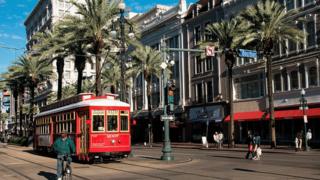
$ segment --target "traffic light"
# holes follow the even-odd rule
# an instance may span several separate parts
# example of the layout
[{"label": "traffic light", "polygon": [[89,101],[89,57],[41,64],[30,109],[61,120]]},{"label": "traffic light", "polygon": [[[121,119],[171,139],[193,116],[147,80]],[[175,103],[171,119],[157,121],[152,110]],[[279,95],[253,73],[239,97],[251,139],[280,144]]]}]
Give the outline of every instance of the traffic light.
[{"label": "traffic light", "polygon": [[175,86],[175,81],[173,80],[169,80],[167,84],[168,86],[168,99],[167,114],[172,115],[174,114],[174,92],[176,87]]}]

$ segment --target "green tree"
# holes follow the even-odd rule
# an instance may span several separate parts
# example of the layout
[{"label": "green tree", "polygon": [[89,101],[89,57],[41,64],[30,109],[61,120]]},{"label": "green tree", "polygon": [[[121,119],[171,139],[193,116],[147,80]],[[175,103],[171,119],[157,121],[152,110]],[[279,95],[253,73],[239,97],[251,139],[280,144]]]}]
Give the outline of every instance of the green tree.
[{"label": "green tree", "polygon": [[267,77],[269,109],[270,117],[270,125],[271,145],[272,149],[276,147],[276,132],[275,128],[274,107],[274,103],[272,83],[272,55],[274,50],[273,48],[275,43],[280,43],[286,40],[290,40],[294,42],[303,42],[305,37],[303,32],[297,27],[295,19],[296,15],[298,11],[293,9],[292,10],[288,10],[283,6],[275,1],[269,0],[259,2],[255,5],[249,7],[244,11],[240,14],[241,20],[245,21],[249,29],[246,39],[243,43],[245,45],[256,45],[258,50],[263,52],[263,56],[267,61]]},{"label": "green tree", "polygon": [[37,33],[33,36],[32,41],[36,41],[37,43],[32,48],[32,55],[37,58],[38,58],[42,61],[46,61],[48,64],[52,64],[55,60],[56,61],[57,75],[58,73],[57,99],[60,100],[62,96],[62,84],[64,67],[65,59],[69,54],[66,50],[68,50],[64,47],[66,43],[67,42],[63,34],[59,29],[59,28],[54,27],[52,31],[53,32],[41,32]]},{"label": "green tree", "polygon": [[149,46],[137,45],[136,49],[131,53],[131,56],[133,60],[131,71],[136,72],[134,73],[138,74],[142,73],[145,80],[146,80],[147,84],[147,94],[148,114],[149,122],[151,126],[150,130],[151,132],[151,139],[150,143],[153,143],[152,117],[151,112],[151,97],[152,93],[151,89],[152,85],[152,76],[155,76],[159,78],[161,77],[161,71],[162,73],[160,66],[163,61],[163,57],[162,53],[157,50],[153,49]]},{"label": "green tree", "polygon": [[[102,94],[101,81],[101,63],[103,51],[104,49],[108,49],[106,41],[108,41],[109,36],[108,27],[112,24],[112,20],[115,18],[118,13],[118,7],[119,1],[115,0],[85,0],[84,3],[73,1],[70,2],[77,8],[77,13],[81,16],[74,16],[74,19],[78,19],[72,27],[79,29],[83,32],[83,36],[78,38],[84,39],[90,43],[90,49],[91,53],[93,53],[95,57],[96,73],[95,79],[96,83],[96,95],[99,96]],[[78,30],[74,30],[73,32],[78,32]]]},{"label": "green tree", "polygon": [[23,55],[13,64],[18,68],[16,69],[17,77],[21,77],[25,78],[26,82],[26,86],[28,87],[30,93],[29,116],[29,126],[31,126],[33,122],[34,105],[35,91],[38,86],[41,82],[44,82],[50,78],[52,74],[52,66],[46,62],[42,61],[39,61],[39,59],[33,57],[28,55]]},{"label": "green tree", "polygon": [[7,87],[9,87],[9,89],[11,89],[14,99],[15,122],[17,125],[18,119],[17,121],[18,115],[18,108],[19,110],[19,134],[20,136],[23,135],[22,128],[23,114],[22,110],[24,90],[25,88],[25,82],[26,82],[24,77],[20,75],[17,71],[17,67],[12,65],[8,68],[8,72],[2,74],[3,82],[5,82]]},{"label": "green tree", "polygon": [[234,147],[234,123],[233,100],[233,90],[232,85],[233,77],[233,66],[235,62],[235,48],[238,48],[243,37],[243,32],[245,31],[245,27],[240,22],[237,18],[234,18],[229,21],[224,21],[215,23],[208,25],[206,29],[206,33],[213,36],[212,38],[201,44],[201,46],[206,45],[212,45],[219,48],[223,52],[221,57],[225,62],[228,68],[228,82],[229,95],[230,117],[228,132],[229,147]]}]

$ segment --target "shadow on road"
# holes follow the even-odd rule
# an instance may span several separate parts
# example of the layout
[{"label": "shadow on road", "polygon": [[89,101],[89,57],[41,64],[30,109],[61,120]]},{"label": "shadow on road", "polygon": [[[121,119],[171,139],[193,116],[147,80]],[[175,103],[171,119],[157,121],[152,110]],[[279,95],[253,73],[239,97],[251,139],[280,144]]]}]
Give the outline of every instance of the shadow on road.
[{"label": "shadow on road", "polygon": [[48,180],[55,180],[56,178],[56,174],[49,172],[41,171],[37,174],[40,176],[43,176],[44,177]]},{"label": "shadow on road", "polygon": [[288,178],[297,178],[314,180],[318,180],[317,178],[313,178],[300,176],[290,175],[286,174],[282,174],[270,172],[262,171],[258,171],[250,169],[238,168],[234,168],[233,170],[246,172],[255,173],[267,174],[272,175],[284,176]]},{"label": "shadow on road", "polygon": [[236,157],[230,156],[216,155],[210,155],[210,157],[215,157],[222,158],[235,159],[246,159],[243,157]]}]

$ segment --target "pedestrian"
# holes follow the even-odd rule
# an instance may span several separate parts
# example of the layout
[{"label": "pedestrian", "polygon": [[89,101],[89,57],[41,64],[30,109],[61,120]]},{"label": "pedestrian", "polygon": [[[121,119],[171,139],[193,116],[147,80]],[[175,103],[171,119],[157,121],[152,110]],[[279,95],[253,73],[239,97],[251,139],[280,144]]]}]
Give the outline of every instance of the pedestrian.
[{"label": "pedestrian", "polygon": [[219,137],[217,136],[219,136],[217,131],[215,131],[215,133],[213,135],[214,144],[216,144],[217,149],[219,146]]},{"label": "pedestrian", "polygon": [[302,146],[302,133],[300,132],[298,132],[295,139],[295,145],[296,149],[294,150],[298,151],[301,150]]},{"label": "pedestrian", "polygon": [[71,160],[72,160],[70,156],[73,154],[75,154],[75,145],[73,141],[67,135],[67,130],[66,132],[65,130],[61,132],[61,137],[55,140],[53,147],[55,152],[57,153],[57,179],[60,180],[61,180],[62,176],[63,169],[63,164],[65,157],[67,157],[66,161],[67,159],[68,164],[71,164]]},{"label": "pedestrian", "polygon": [[[249,129],[248,133],[247,138],[246,142],[247,140],[248,150],[246,155],[246,159],[252,159],[253,157],[253,137],[251,132]],[[248,157],[251,155],[251,158]]]},{"label": "pedestrian", "polygon": [[312,134],[311,129],[308,129],[308,131],[306,135],[307,143],[308,147],[309,146],[309,142],[312,138]]},{"label": "pedestrian", "polygon": [[218,135],[219,144],[219,148],[220,150],[223,146],[223,142],[224,136],[222,132],[220,131]]},{"label": "pedestrian", "polygon": [[251,159],[256,160],[260,160],[260,156],[262,155],[262,150],[260,146],[261,138],[259,134],[257,133],[255,133],[253,139],[253,143],[254,149],[253,147],[254,151],[253,149],[254,153],[254,157]]}]

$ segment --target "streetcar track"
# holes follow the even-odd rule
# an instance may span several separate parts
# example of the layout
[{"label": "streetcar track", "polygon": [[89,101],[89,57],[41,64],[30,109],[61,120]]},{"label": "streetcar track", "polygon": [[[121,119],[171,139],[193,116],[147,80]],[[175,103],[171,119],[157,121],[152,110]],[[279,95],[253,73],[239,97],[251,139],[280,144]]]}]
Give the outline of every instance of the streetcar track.
[{"label": "streetcar track", "polygon": [[[54,170],[56,170],[56,169],[49,166],[48,166],[35,162],[21,158],[13,156],[12,155],[6,154],[7,156],[20,160],[33,164],[35,164],[39,166]],[[80,179],[87,180],[91,180],[88,178],[86,178],[79,175],[77,175],[73,173],[72,172],[72,176],[76,177]],[[22,175],[22,176],[27,178],[31,180],[33,180],[23,174]],[[22,173],[18,173],[16,170],[12,170],[15,172],[19,174],[20,176],[21,174]],[[20,151],[10,148],[12,150],[20,152]],[[1,166],[5,166],[1,163],[0,164]]]},{"label": "streetcar track", "polygon": [[[184,174],[195,176],[207,178],[216,179],[225,180],[229,180],[228,178],[224,178],[213,176],[209,176],[200,174],[185,172],[169,170],[164,169],[160,168],[151,167],[142,165],[133,164],[124,162],[119,162],[122,164],[128,165],[131,166],[140,167],[150,169],[161,171],[172,173],[174,175],[186,175]],[[106,169],[111,169],[119,171],[121,171],[129,173],[142,175],[155,178],[163,179],[167,179],[168,178],[164,178],[155,176],[146,175],[138,173],[137,173],[130,171],[122,170],[112,167],[108,167],[96,165],[92,165],[94,166]]]},{"label": "streetcar track", "polygon": [[20,176],[21,176],[29,180],[33,180],[33,179],[27,176],[22,173],[21,173],[13,168],[11,168],[7,166],[3,165],[5,164],[0,163],[0,166],[4,168],[17,174]]}]

